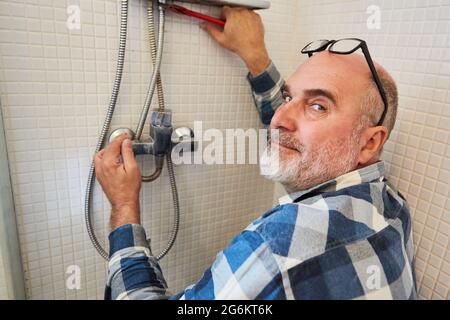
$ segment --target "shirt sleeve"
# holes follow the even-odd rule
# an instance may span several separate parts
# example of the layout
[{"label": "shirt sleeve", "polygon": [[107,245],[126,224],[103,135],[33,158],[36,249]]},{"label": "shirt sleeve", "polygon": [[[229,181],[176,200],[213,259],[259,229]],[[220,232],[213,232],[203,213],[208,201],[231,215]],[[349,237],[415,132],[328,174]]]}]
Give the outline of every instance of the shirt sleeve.
[{"label": "shirt sleeve", "polygon": [[134,224],[127,224],[116,229],[109,234],[110,250],[110,255],[108,267],[108,274],[105,295],[105,300],[116,299],[156,300],[163,299],[168,299],[170,295],[167,290],[167,285],[158,262],[151,252],[149,244],[147,240],[144,228],[140,225]]},{"label": "shirt sleeve", "polygon": [[264,72],[259,75],[254,77],[250,73],[246,76],[252,88],[252,93],[256,107],[262,122],[265,126],[269,125],[276,110],[283,102],[282,89],[286,82],[281,77],[280,73],[272,62],[271,62]]},{"label": "shirt sleeve", "polygon": [[269,247],[258,233],[251,231],[245,231],[232,240],[228,247],[218,254],[212,266],[206,270],[199,281],[173,296],[167,290],[167,286],[158,263],[151,253],[145,235],[144,229],[139,225],[125,225],[112,232],[110,236],[111,256],[109,263],[109,271],[105,295],[105,299],[180,299],[184,300],[213,299],[276,299],[283,295],[281,277],[277,263]]}]

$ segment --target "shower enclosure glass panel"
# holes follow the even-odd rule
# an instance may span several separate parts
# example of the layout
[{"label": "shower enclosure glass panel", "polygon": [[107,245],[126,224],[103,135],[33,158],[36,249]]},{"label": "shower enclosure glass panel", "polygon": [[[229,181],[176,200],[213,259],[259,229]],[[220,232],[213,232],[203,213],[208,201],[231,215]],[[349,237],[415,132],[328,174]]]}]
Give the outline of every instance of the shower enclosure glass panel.
[{"label": "shower enclosure glass panel", "polygon": [[0,103],[0,299],[25,299],[25,294],[23,272],[16,223],[14,205],[11,186],[6,146],[1,105]]}]

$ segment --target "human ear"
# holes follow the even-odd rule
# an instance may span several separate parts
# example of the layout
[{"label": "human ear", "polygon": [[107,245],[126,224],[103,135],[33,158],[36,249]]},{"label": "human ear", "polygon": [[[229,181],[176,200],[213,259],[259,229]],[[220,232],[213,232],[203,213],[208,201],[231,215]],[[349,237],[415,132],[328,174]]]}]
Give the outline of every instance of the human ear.
[{"label": "human ear", "polygon": [[372,162],[377,161],[381,153],[383,146],[386,141],[388,137],[388,131],[386,127],[382,126],[378,126],[365,129],[361,135],[360,140],[360,152],[358,160],[358,165],[364,165]]}]

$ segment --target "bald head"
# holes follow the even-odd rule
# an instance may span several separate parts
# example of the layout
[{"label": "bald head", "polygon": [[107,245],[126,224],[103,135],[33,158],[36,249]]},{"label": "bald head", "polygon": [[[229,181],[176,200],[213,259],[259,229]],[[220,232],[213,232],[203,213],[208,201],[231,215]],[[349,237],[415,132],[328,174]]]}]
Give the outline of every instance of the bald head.
[{"label": "bald head", "polygon": [[[359,107],[355,109],[357,119],[357,123],[362,127],[375,126],[379,121],[384,110],[384,104],[380,93],[373,78],[369,67],[364,55],[356,53],[348,55],[341,55],[332,53],[328,51],[323,51],[314,55],[298,68],[294,75],[303,76],[306,74],[312,74],[311,78],[320,81],[327,79],[327,82],[335,88],[337,94],[348,104],[351,99],[353,106],[356,101]],[[398,102],[398,97],[397,88],[395,82],[389,73],[378,63],[374,62],[377,72],[387,97],[388,103],[387,113],[383,124],[388,130],[389,135],[394,126],[396,117]],[[344,95],[349,96],[349,99],[345,99]]]}]

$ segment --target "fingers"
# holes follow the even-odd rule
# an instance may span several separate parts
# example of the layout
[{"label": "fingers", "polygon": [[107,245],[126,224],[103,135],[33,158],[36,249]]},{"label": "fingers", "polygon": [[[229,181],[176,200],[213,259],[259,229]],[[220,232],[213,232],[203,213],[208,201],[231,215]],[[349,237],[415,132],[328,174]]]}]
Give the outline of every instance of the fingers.
[{"label": "fingers", "polygon": [[232,8],[228,6],[224,6],[222,9],[221,14],[221,18],[226,20],[227,17],[231,14],[232,10]]},{"label": "fingers", "polygon": [[255,13],[254,11],[247,8],[241,7],[234,7],[224,6],[222,9],[221,14],[221,18],[226,20],[226,19],[230,17],[234,14],[242,13],[246,14],[247,13]]},{"label": "fingers", "polygon": [[100,160],[103,156],[105,151],[105,149],[103,149],[101,150],[95,154],[94,159],[94,161],[97,156]]},{"label": "fingers", "polygon": [[102,165],[103,157],[105,150],[106,149],[102,149],[96,154],[94,158],[94,163],[95,171],[97,178],[102,172]]},{"label": "fingers", "polygon": [[125,167],[125,171],[129,171],[133,170],[137,168],[137,164],[133,151],[132,147],[132,143],[130,139],[126,139],[122,142],[121,149],[122,155],[124,167]]},{"label": "fingers", "polygon": [[117,160],[120,156],[121,152],[121,146],[123,141],[129,137],[125,134],[122,134],[113,140],[104,150],[105,150],[103,154],[102,153],[102,157],[106,163],[117,164]]},{"label": "fingers", "polygon": [[203,23],[199,26],[204,30],[216,41],[220,44],[223,44],[225,41],[225,37],[222,30],[220,30],[213,25],[209,23]]}]

